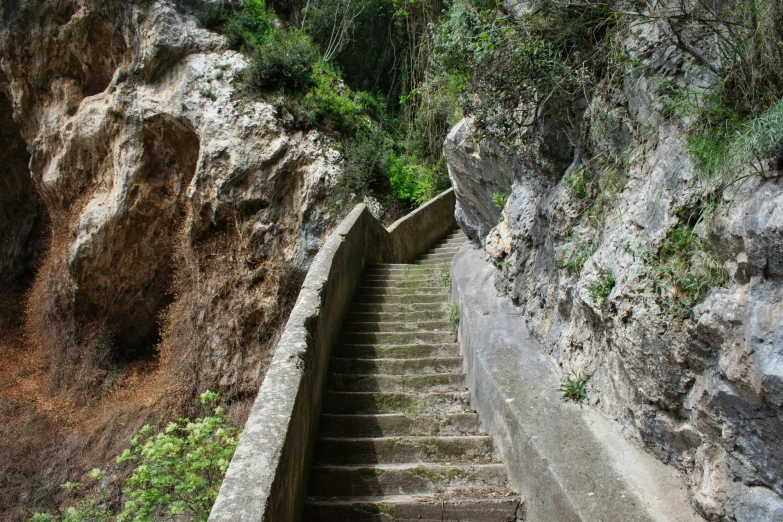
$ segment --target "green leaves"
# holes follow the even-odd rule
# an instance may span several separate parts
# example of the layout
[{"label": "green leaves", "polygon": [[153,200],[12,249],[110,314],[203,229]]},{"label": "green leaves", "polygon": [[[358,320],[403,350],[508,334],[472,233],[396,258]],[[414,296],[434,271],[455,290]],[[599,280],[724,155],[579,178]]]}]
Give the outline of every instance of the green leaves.
[{"label": "green leaves", "polygon": [[[139,462],[126,482],[124,491],[128,499],[118,517],[118,522],[145,522],[168,516],[185,515],[188,520],[206,521],[239,440],[240,430],[234,427],[223,414],[221,407],[214,407],[214,415],[192,420],[182,419],[169,423],[161,433],[147,424],[134,437],[129,447],[116,459],[118,463]],[[201,401],[205,406],[215,403],[220,396],[216,393],[208,391],[201,395]]]},{"label": "green leaves", "polygon": [[579,372],[572,372],[574,378],[568,378],[566,383],[562,384],[556,391],[557,391],[563,394],[562,398],[563,402],[571,401],[579,403],[588,398],[586,387],[587,382],[581,375]]}]

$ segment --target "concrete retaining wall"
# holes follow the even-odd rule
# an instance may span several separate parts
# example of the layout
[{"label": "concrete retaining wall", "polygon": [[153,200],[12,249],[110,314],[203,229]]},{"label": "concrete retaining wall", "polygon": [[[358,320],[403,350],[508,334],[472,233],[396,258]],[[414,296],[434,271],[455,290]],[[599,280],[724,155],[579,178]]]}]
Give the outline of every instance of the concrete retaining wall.
[{"label": "concrete retaining wall", "polygon": [[458,334],[465,359],[472,406],[478,411],[483,426],[493,437],[509,472],[509,478],[524,502],[527,522],[704,522],[692,509],[682,478],[679,474],[624,437],[618,424],[604,417],[592,408],[562,402],[560,394],[555,391],[559,384],[559,374],[552,360],[528,332],[522,312],[506,296],[499,296],[493,282],[497,269],[483,260],[483,251],[466,244],[452,262],[452,300],[459,305],[460,319]]},{"label": "concrete retaining wall", "polygon": [[450,189],[386,229],[370,213],[364,205],[358,205],[345,219],[322,247],[311,266],[260,389],[209,519],[213,522],[244,521],[293,522],[301,519],[314,440],[317,434],[321,400],[331,349],[338,335],[365,265],[373,263],[409,263],[456,226],[454,218],[455,196]]}]

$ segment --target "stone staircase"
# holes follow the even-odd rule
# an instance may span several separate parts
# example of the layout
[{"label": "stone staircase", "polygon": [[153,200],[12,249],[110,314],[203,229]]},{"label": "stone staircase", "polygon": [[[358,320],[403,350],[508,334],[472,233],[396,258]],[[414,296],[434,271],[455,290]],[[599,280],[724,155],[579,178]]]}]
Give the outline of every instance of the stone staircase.
[{"label": "stone staircase", "polygon": [[471,409],[460,352],[449,319],[447,275],[452,258],[467,236],[457,230],[411,265],[375,265],[368,268],[354,298],[353,307],[333,353],[327,387],[322,406],[321,428],[315,450],[304,517],[308,522],[411,521],[516,521],[519,508],[518,496],[508,488],[505,466],[495,457],[492,439],[480,430],[478,415]]}]

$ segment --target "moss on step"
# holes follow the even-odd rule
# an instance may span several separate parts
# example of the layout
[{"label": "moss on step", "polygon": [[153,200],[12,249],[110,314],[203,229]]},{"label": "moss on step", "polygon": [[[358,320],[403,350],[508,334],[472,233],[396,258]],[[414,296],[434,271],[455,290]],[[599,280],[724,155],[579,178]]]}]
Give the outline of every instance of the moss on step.
[{"label": "moss on step", "polygon": [[411,470],[411,474],[424,479],[434,484],[440,484],[447,483],[453,480],[462,479],[471,479],[475,474],[465,469],[444,469],[440,470],[426,467],[418,467]]},{"label": "moss on step", "polygon": [[413,376],[404,378],[403,385],[407,388],[417,391],[424,389],[428,387],[446,385],[451,385],[451,380],[450,375],[433,375]]},{"label": "moss on step", "polygon": [[385,442],[383,446],[378,450],[378,455],[387,455],[394,451],[394,450],[401,441],[400,439],[396,438],[395,439],[391,439]]},{"label": "moss on step", "polygon": [[437,438],[428,438],[426,439],[422,439],[418,444],[429,452],[436,453],[446,456],[458,457],[465,454],[465,448],[459,445]]}]

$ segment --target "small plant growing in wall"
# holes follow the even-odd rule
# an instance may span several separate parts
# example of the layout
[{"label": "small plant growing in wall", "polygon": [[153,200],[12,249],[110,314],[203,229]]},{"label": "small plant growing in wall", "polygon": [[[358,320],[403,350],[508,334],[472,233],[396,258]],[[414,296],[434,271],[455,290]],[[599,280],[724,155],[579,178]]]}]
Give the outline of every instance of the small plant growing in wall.
[{"label": "small plant growing in wall", "polygon": [[457,332],[460,316],[460,309],[458,304],[454,303],[449,304],[449,320],[452,331],[455,333]]},{"label": "small plant growing in wall", "polygon": [[573,378],[568,378],[566,382],[560,385],[560,386],[556,391],[562,393],[562,398],[563,402],[572,401],[578,403],[580,403],[588,398],[586,388],[586,381],[579,372],[572,372]]},{"label": "small plant growing in wall", "polygon": [[588,295],[594,303],[599,303],[606,299],[614,287],[616,282],[612,270],[608,268],[602,269],[598,278],[590,282],[588,286]]},{"label": "small plant growing in wall", "polygon": [[500,210],[504,210],[509,194],[507,193],[494,192],[492,196],[492,199],[494,203]]},{"label": "small plant growing in wall", "polygon": [[452,284],[452,280],[451,273],[449,265],[445,266],[441,269],[441,278],[443,283],[446,287],[450,288]]}]

